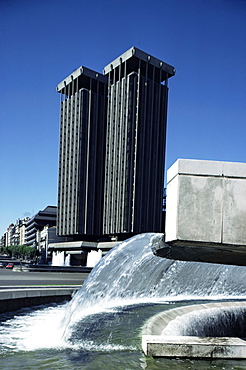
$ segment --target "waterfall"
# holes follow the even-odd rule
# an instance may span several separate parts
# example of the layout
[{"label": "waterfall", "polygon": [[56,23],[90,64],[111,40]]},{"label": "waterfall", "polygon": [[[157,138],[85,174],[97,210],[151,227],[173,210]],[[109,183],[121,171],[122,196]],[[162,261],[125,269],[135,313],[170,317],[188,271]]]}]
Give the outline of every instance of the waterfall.
[{"label": "waterfall", "polygon": [[59,251],[52,253],[52,266],[70,266],[70,255],[67,255],[65,258],[65,252],[63,251],[59,252]]},{"label": "waterfall", "polygon": [[64,266],[65,265],[66,266],[70,266],[70,260],[71,256],[69,253],[65,258]]},{"label": "waterfall", "polygon": [[99,262],[102,257],[102,251],[100,250],[97,251],[93,250],[89,252],[87,258],[87,267],[93,267]]},{"label": "waterfall", "polygon": [[193,311],[179,316],[170,322],[162,332],[162,335],[167,336],[187,336],[210,337],[229,337],[227,336],[245,338],[246,334],[246,306],[236,307],[222,307]]},{"label": "waterfall", "polygon": [[181,300],[204,299],[236,298],[245,295],[246,268],[242,267],[230,266],[193,262],[174,261],[155,256],[152,252],[151,248],[153,244],[159,241],[163,234],[148,233],[138,235],[119,244],[109,252],[100,261],[92,271],[81,288],[68,305],[63,322],[65,335],[68,335],[74,323],[89,314],[105,311],[109,311],[116,307],[127,305],[150,303],[172,302]]}]

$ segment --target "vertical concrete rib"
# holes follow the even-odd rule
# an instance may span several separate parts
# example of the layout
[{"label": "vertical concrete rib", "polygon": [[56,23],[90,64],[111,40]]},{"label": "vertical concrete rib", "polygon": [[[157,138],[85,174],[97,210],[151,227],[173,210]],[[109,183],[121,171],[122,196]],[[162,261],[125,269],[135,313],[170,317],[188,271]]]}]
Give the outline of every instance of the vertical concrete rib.
[{"label": "vertical concrete rib", "polygon": [[[145,76],[142,80],[141,86],[142,84],[143,96],[141,93],[141,102],[139,102],[140,107],[142,111],[141,118],[141,128],[138,132],[138,147],[137,164],[138,168],[136,174],[137,188],[138,192],[136,195],[136,204],[135,209],[138,210],[138,214],[136,215],[134,232],[138,232],[142,229],[145,229],[143,224],[144,215],[143,217],[144,212],[144,208],[146,207],[145,199],[146,189],[146,184],[144,184],[144,178],[146,158],[149,153],[149,146],[145,146],[145,142],[147,138],[146,135],[147,118],[148,98],[148,60],[145,63]],[[139,207],[141,203],[143,206]]]},{"label": "vertical concrete rib", "polygon": [[[154,161],[153,159],[154,172],[157,176],[159,169],[159,153],[160,149],[159,149],[161,145],[165,146],[165,141],[163,144],[159,139],[158,141],[158,136],[163,124],[162,122],[160,113],[161,109],[161,94],[162,92],[161,87],[162,89],[161,80],[161,74],[162,72],[160,68],[159,73],[159,78],[157,83],[155,83],[155,89],[158,90],[156,94],[155,101],[155,107],[156,122],[155,126],[156,150],[154,151],[155,157]],[[160,212],[158,207],[161,207],[157,204],[153,205],[155,206],[153,217],[153,227],[158,224],[161,225],[162,217],[162,212]],[[155,182],[154,187],[154,193],[157,194],[159,193],[159,186],[158,182]],[[162,205],[162,194],[159,198],[158,203],[159,201]],[[164,129],[166,125],[167,124],[164,124]],[[163,178],[163,184],[164,182],[164,176]],[[164,168],[163,166],[163,170],[164,172]],[[165,162],[165,157],[164,160]]]},{"label": "vertical concrete rib", "polygon": [[71,194],[71,229],[73,234],[75,234],[76,229],[75,228],[75,206],[76,190],[74,182],[75,182],[76,177],[76,173],[75,152],[75,137],[76,123],[75,119],[76,113],[76,107],[75,86],[75,82],[73,76],[72,77],[72,99],[71,120],[71,168],[70,179],[72,191]]},{"label": "vertical concrete rib", "polygon": [[113,146],[113,167],[111,172],[112,174],[112,182],[111,201],[112,203],[110,219],[110,233],[112,233],[115,228],[115,224],[116,214],[115,210],[116,208],[116,200],[117,192],[116,188],[117,184],[116,181],[116,177],[118,173],[117,162],[117,145],[118,147],[117,136],[118,131],[117,124],[117,106],[118,98],[117,94],[118,88],[118,84],[116,80],[116,72],[114,69],[114,85],[115,89],[114,94],[113,115],[113,135],[112,139],[113,143],[112,148]]},{"label": "vertical concrete rib", "polygon": [[[135,215],[137,208],[136,209],[136,204],[137,174],[137,168],[138,146],[138,139],[139,141],[138,134],[139,121],[140,111],[139,112],[140,104],[140,92],[141,70],[141,61],[140,58],[138,62],[137,83],[136,105],[135,118],[135,124],[133,129],[132,129],[134,133],[134,139],[133,146],[134,150],[133,161],[133,184],[132,191],[131,212],[131,217],[130,232],[134,232],[135,224]],[[128,227],[129,229],[129,224]]]},{"label": "vertical concrete rib", "polygon": [[125,109],[126,100],[125,97],[125,77],[123,77],[121,81],[121,113],[120,111],[121,117],[122,126],[121,131],[121,154],[119,159],[120,165],[120,187],[119,191],[120,195],[120,201],[119,210],[120,208],[119,217],[119,228],[120,232],[125,229],[124,228],[124,213],[125,201],[124,197],[125,183],[125,175],[126,177],[125,170],[125,160],[126,152],[125,147],[127,127],[126,128]]},{"label": "vertical concrete rib", "polygon": [[119,184],[120,170],[119,165],[120,145],[120,128],[119,130],[120,122],[120,118],[119,114],[120,106],[120,81],[115,82],[117,86],[116,95],[116,118],[115,127],[116,131],[115,150],[115,164],[114,168],[115,178],[115,187],[116,191],[114,192],[115,196],[114,207],[115,215],[114,220],[115,228],[116,232],[117,232],[119,225],[119,209],[120,203]]},{"label": "vertical concrete rib", "polygon": [[71,89],[70,108],[70,137],[69,139],[70,147],[69,176],[69,181],[70,189],[69,193],[70,205],[69,213],[70,221],[70,232],[72,235],[73,231],[73,184],[72,180],[73,176],[73,121],[74,101],[74,97],[72,94],[73,90],[72,85],[71,83]]},{"label": "vertical concrete rib", "polygon": [[[89,157],[90,137],[90,129],[91,121],[90,123],[91,111],[91,88],[89,91],[89,98],[88,117],[88,121],[87,125],[88,129],[87,139],[87,143],[86,148],[87,148],[86,153],[86,165],[85,184],[85,197],[84,216],[84,229],[85,235],[87,232],[87,221],[88,203],[88,186],[89,166]],[[91,87],[91,78],[90,80],[90,89]]]},{"label": "vertical concrete rib", "polygon": [[64,189],[63,185],[64,173],[63,152],[64,154],[64,107],[63,94],[61,94],[61,98],[60,105],[61,103],[60,113],[60,140],[59,161],[59,169],[60,167],[59,175],[59,179],[58,186],[59,184],[58,191],[58,220],[61,222],[58,222],[58,233],[61,234],[61,228],[62,224],[61,220],[62,220],[64,196]]},{"label": "vertical concrete rib", "polygon": [[66,151],[67,155],[66,174],[66,189],[67,189],[66,193],[67,201],[66,214],[66,218],[68,221],[66,227],[66,231],[69,235],[70,231],[70,180],[70,172],[70,144],[70,111],[71,107],[70,88],[70,83],[68,86],[68,90],[67,109],[67,124],[66,129],[67,127],[66,134]]},{"label": "vertical concrete rib", "polygon": [[[106,156],[105,165],[105,170],[104,189],[104,194],[103,213],[103,232],[107,234],[107,228],[108,228],[106,215],[108,214],[108,210],[109,206],[108,202],[109,202],[107,189],[109,188],[109,168],[110,170],[109,161],[109,143],[108,139],[109,133],[109,125],[107,125],[106,130],[106,147],[105,158]],[[112,86],[108,87],[108,98],[107,117],[107,123],[109,120],[110,109],[111,101],[111,87]]]},{"label": "vertical concrete rib", "polygon": [[78,124],[79,108],[78,110],[79,102],[79,95],[77,91],[77,82],[76,80],[75,99],[74,122],[74,138],[73,142],[74,160],[74,168],[73,185],[74,189],[73,206],[73,214],[74,234],[78,233],[77,232],[77,215],[78,209],[77,205],[78,191],[78,154],[77,150],[78,144]]},{"label": "vertical concrete rib", "polygon": [[[64,174],[63,180],[64,178],[63,185],[63,198],[62,215],[62,219],[65,220],[66,220],[66,209],[67,189],[67,178],[66,174],[67,162],[67,143],[66,145],[67,137],[67,106],[68,104],[67,97],[64,102],[64,135],[63,148],[64,152],[63,169]],[[64,233],[66,233],[66,225],[64,221],[63,220],[62,231]],[[66,92],[66,87],[65,90]]]},{"label": "vertical concrete rib", "polygon": [[[69,219],[68,208],[69,204],[68,191],[68,186],[69,186],[68,182],[68,178],[69,158],[69,152],[68,147],[69,149],[68,140],[68,136],[69,108],[69,98],[67,98],[66,103],[66,112],[65,137],[65,168],[64,166],[65,173],[65,182],[64,180],[65,195],[66,203],[64,204],[64,220],[67,220],[67,223],[63,225],[65,233],[69,233],[68,226]],[[65,208],[65,204],[68,206],[66,207]]]},{"label": "vertical concrete rib", "polygon": [[121,224],[121,229],[124,233],[127,229],[126,220],[126,218],[125,214],[127,205],[126,202],[125,198],[126,184],[126,161],[127,139],[127,133],[128,127],[127,122],[128,100],[126,95],[127,93],[127,79],[126,66],[126,62],[124,62],[124,76],[122,80],[123,86],[123,108],[122,112],[123,116],[123,128],[124,132],[122,146],[123,144],[122,157],[122,186],[121,190],[122,198],[122,203],[121,207],[122,207],[121,213],[122,217]]}]

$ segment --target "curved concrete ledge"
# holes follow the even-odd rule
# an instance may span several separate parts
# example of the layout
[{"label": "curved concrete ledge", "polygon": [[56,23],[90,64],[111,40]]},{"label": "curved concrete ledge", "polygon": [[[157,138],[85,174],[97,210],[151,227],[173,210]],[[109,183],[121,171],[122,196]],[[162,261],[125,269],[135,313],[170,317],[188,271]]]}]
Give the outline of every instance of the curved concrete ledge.
[{"label": "curved concrete ledge", "polygon": [[9,289],[4,289],[0,291],[0,313],[8,312],[16,310],[20,308],[27,307],[49,303],[56,303],[61,302],[65,300],[70,300],[73,294],[80,289],[81,286],[60,286],[54,287],[36,287]]},{"label": "curved concrete ledge", "polygon": [[221,302],[207,303],[180,307],[162,312],[150,318],[143,327],[142,334],[142,349],[146,355],[156,357],[188,357],[211,358],[246,358],[246,342],[240,338],[226,337],[208,337],[186,336],[171,336],[163,335],[163,333],[169,324],[174,320],[188,314],[215,308],[238,308],[243,306],[246,310],[246,304],[245,300],[240,302]]}]

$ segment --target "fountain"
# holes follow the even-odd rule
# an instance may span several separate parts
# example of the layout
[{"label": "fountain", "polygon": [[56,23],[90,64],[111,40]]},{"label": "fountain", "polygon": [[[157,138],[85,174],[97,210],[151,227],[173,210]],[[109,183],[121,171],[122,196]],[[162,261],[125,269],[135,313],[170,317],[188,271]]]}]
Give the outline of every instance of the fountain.
[{"label": "fountain", "polygon": [[[19,369],[17,360],[24,359],[30,368],[31,358],[35,359],[35,366],[41,368],[46,361],[50,361],[49,369],[58,368],[95,369],[141,369],[177,368],[177,360],[164,359],[156,361],[150,360],[143,355],[141,347],[141,328],[150,317],[161,312],[191,304],[232,300],[236,301],[245,299],[245,289],[246,269],[242,267],[209,264],[203,263],[173,261],[154,256],[151,249],[153,244],[157,243],[163,235],[151,233],[138,235],[117,245],[100,260],[89,275],[81,289],[68,304],[27,311],[3,319],[0,328],[0,343],[1,347],[0,356],[7,359],[1,363],[0,367],[7,369],[11,360],[15,361],[14,369]],[[213,360],[213,368],[220,369],[227,365],[234,366],[236,362],[226,362]],[[183,360],[181,367],[186,363],[187,367],[193,369],[192,364],[189,360]],[[206,365],[200,359],[194,370]],[[246,367],[246,361],[241,360],[240,365]]]},{"label": "fountain", "polygon": [[52,266],[70,266],[70,255],[65,256],[65,252],[63,251],[54,251],[52,254]]},{"label": "fountain", "polygon": [[65,258],[64,266],[70,266],[70,262],[71,256],[69,253]]},{"label": "fountain", "polygon": [[99,262],[102,257],[102,250],[99,249],[98,251],[94,250],[92,250],[88,253],[87,260],[87,267],[93,267]]}]

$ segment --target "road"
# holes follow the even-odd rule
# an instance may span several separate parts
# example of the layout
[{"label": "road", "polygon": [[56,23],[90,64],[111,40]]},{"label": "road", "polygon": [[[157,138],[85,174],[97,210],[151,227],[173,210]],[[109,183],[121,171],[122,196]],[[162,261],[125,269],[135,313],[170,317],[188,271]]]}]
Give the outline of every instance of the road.
[{"label": "road", "polygon": [[58,272],[60,273],[54,272],[25,272],[9,270],[4,268],[0,268],[0,289],[11,287],[27,287],[34,286],[41,285],[39,286],[50,285],[82,285],[84,281],[88,275],[88,273],[72,273]]}]

